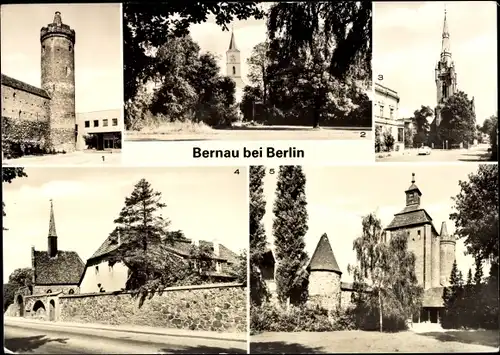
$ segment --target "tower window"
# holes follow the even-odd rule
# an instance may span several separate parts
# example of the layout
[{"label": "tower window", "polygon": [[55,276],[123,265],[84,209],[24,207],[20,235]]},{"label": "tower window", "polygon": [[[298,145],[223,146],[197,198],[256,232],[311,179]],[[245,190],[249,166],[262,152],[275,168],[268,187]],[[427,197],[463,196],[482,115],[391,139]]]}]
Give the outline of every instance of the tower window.
[{"label": "tower window", "polygon": [[95,272],[97,275],[99,271],[99,267],[97,265],[95,268]]},{"label": "tower window", "polygon": [[70,44],[68,50],[69,48],[70,53],[72,50],[72,45]]},{"label": "tower window", "polygon": [[53,292],[49,289],[45,292],[48,294],[52,293]]},{"label": "tower window", "polygon": [[235,66],[232,67],[233,75],[236,75],[236,71]]},{"label": "tower window", "polygon": [[70,289],[69,292],[69,294],[74,294],[74,290],[72,289]]},{"label": "tower window", "polygon": [[420,241],[421,237],[421,231],[419,230],[417,232],[418,238]]},{"label": "tower window", "polygon": [[13,98],[16,98],[16,93],[14,91],[13,96]]}]

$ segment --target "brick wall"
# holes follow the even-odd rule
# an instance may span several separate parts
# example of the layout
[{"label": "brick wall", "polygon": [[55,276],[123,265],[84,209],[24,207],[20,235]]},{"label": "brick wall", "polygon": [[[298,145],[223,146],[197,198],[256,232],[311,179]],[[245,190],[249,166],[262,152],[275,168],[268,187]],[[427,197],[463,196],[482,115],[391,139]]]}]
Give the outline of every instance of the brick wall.
[{"label": "brick wall", "polygon": [[148,300],[148,297],[140,307],[138,298],[129,293],[124,292],[92,294],[66,295],[59,298],[58,320],[68,322],[98,323],[105,324],[123,324],[197,330],[235,332],[247,332],[247,289],[239,284],[214,284],[209,285],[178,287],[167,288],[162,294],[157,294]]},{"label": "brick wall", "polygon": [[310,301],[315,303],[327,309],[337,309],[340,305],[340,275],[336,273],[328,271],[311,271],[309,278],[309,291]]},{"label": "brick wall", "polygon": [[348,309],[354,306],[354,305],[352,302],[352,297],[353,291],[351,290],[342,290],[341,293],[341,299],[340,303],[341,309]]},{"label": "brick wall", "polygon": [[69,294],[70,290],[73,290],[75,294],[79,294],[79,287],[76,285],[58,285],[42,286],[38,286],[38,285],[33,287],[33,295],[42,294],[46,294],[50,290],[52,294],[55,293],[61,292],[64,294]]},{"label": "brick wall", "polygon": [[7,117],[14,120],[45,121],[49,121],[49,99],[21,90],[10,87],[11,86],[1,85],[2,105],[2,117]]}]

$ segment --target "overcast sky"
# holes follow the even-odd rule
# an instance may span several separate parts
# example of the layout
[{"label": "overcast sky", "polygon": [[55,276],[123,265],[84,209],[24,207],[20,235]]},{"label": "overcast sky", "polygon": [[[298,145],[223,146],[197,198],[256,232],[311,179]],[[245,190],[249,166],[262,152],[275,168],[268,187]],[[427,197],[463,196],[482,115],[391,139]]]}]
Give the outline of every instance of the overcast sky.
[{"label": "overcast sky", "polygon": [[114,228],[113,220],[117,217],[124,204],[125,197],[130,195],[135,184],[143,177],[150,182],[154,189],[161,192],[167,206],[163,211],[163,215],[171,220],[171,230],[183,230],[187,237],[196,240],[216,240],[236,252],[248,248],[248,187],[246,168],[239,168],[240,174],[234,174],[235,168],[227,167],[205,167],[203,168],[26,168],[27,178],[16,179],[10,184],[3,184],[3,200],[6,204],[6,216],[3,220],[3,225],[9,229],[3,233],[3,247],[4,281],[15,268],[31,266],[30,248],[33,244],[37,250],[47,250],[47,239],[49,227],[50,198],[54,200],[55,221],[58,238],[58,248],[62,250],[77,251],[84,262],[94,253]]},{"label": "overcast sky", "polygon": [[121,4],[29,4],[27,5],[1,5],[1,69],[4,74],[37,87],[41,87],[40,42],[40,29],[53,21],[55,12],[60,10],[63,23],[69,25],[76,33],[75,54],[76,112],[87,112],[121,108],[123,104],[122,28]]},{"label": "overcast sky", "polygon": [[375,77],[381,73],[384,77],[382,84],[398,92],[401,98],[400,105],[400,117],[411,117],[413,112],[423,104],[435,108],[437,99],[434,69],[440,57],[445,3],[447,11],[447,20],[450,37],[452,59],[455,63],[458,87],[470,97],[474,96],[475,102],[477,122],[481,124],[487,117],[497,114],[497,39],[496,6],[494,1],[454,2],[375,2],[373,21],[373,64]]},{"label": "overcast sky", "polygon": [[[246,62],[250,56],[254,46],[266,40],[266,34],[267,28],[265,19],[259,20],[252,19],[244,20],[236,20],[228,26],[230,31],[223,31],[221,26],[215,24],[214,16],[210,16],[205,23],[190,25],[190,33],[194,41],[198,43],[202,52],[210,52],[218,56],[220,66],[222,74],[226,75],[226,51],[228,50],[231,36],[231,28],[234,28],[236,46],[240,51],[240,56],[242,65],[241,70],[242,78],[245,84],[249,84],[247,79],[248,69]],[[259,4],[262,9],[267,10],[273,3]]]},{"label": "overcast sky", "polygon": [[[347,272],[347,265],[356,263],[355,253],[352,249],[354,239],[360,236],[362,217],[375,211],[385,227],[391,222],[395,213],[400,212],[405,206],[405,192],[411,184],[412,173],[416,173],[416,184],[422,192],[421,206],[429,213],[438,232],[440,232],[442,222],[446,221],[448,233],[454,233],[454,223],[448,219],[454,205],[451,198],[460,192],[458,180],[468,180],[468,174],[477,171],[478,163],[455,165],[386,165],[330,167],[305,167],[307,211],[309,216],[308,225],[309,229],[305,239],[307,252],[311,257],[322,234],[327,233],[335,256],[342,273],[342,281],[351,282],[352,278]],[[274,168],[276,173],[272,176],[268,167],[264,181],[264,193],[267,202],[264,223],[268,242],[272,244],[272,226],[274,215],[272,211],[274,202],[278,167]],[[474,262],[472,256],[464,256],[465,247],[460,239],[456,245],[456,256],[458,267],[465,275]],[[485,271],[486,276],[489,272],[489,266]]]}]

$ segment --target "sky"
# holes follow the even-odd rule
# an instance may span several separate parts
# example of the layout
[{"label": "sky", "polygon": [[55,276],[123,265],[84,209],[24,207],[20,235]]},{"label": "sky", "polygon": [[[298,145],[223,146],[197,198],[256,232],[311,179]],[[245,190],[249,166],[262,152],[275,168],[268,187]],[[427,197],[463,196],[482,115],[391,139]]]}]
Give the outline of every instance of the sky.
[{"label": "sky", "polygon": [[377,2],[373,4],[373,60],[374,76],[383,75],[384,79],[379,83],[398,92],[401,98],[399,113],[399,118],[410,117],[422,104],[435,108],[437,99],[434,69],[440,57],[445,5],[447,10],[447,20],[450,37],[452,59],[455,63],[457,77],[458,89],[475,98],[476,118],[479,124],[492,115],[496,115],[498,110],[497,97],[497,42],[496,5],[494,1],[454,2]]},{"label": "sky", "polygon": [[123,84],[122,25],[121,4],[28,4],[26,5],[1,5],[1,63],[2,73],[36,87],[41,87],[40,50],[40,29],[53,21],[55,12],[60,10],[63,23],[68,25],[75,30],[76,37],[75,44],[75,68],[76,112],[88,112],[121,108],[123,104]]},{"label": "sky", "polygon": [[[205,23],[196,24],[190,25],[190,34],[194,41],[198,43],[202,52],[210,52],[218,56],[218,60],[222,74],[226,75],[226,51],[228,50],[231,36],[231,29],[234,30],[236,46],[240,50],[241,70],[242,79],[246,85],[249,83],[247,78],[248,72],[248,68],[246,64],[247,59],[250,57],[253,47],[266,40],[266,34],[267,28],[265,19],[257,20],[253,19],[243,20],[236,20],[228,26],[230,31],[223,31],[221,26],[217,25],[213,15],[210,15]],[[267,10],[273,3],[265,3],[259,5],[262,9]]]},{"label": "sky", "polygon": [[[347,264],[356,265],[356,257],[352,247],[354,240],[362,234],[361,225],[362,217],[375,211],[385,228],[391,221],[395,213],[400,212],[405,206],[405,192],[411,184],[412,173],[415,173],[416,184],[422,192],[421,205],[429,214],[433,220],[434,227],[440,232],[442,221],[446,222],[448,233],[452,234],[455,230],[454,222],[449,219],[449,214],[453,212],[452,196],[456,196],[460,191],[459,180],[468,180],[468,175],[478,170],[478,163],[465,164],[417,165],[410,166],[405,164],[389,165],[318,167],[304,167],[306,179],[306,195],[308,218],[308,230],[305,239],[307,253],[311,258],[322,234],[327,234],[335,256],[342,273],[342,282],[353,282],[352,276],[347,273]],[[264,180],[264,194],[266,202],[266,213],[263,219],[267,240],[272,245],[273,241],[272,226],[274,215],[272,211],[274,202],[278,167],[268,166]],[[470,267],[474,270],[474,258],[464,255],[465,249],[462,240],[456,242],[456,253],[457,265],[465,277]],[[484,268],[484,274],[488,276],[489,268]],[[271,168],[275,169],[275,174],[270,174]]]},{"label": "sky", "polygon": [[50,199],[53,199],[58,245],[59,250],[76,251],[84,262],[95,252],[114,228],[113,222],[124,205],[124,200],[133,190],[134,185],[142,178],[146,178],[155,190],[162,193],[163,201],[168,205],[161,214],[171,220],[171,230],[182,230],[186,237],[195,240],[217,241],[237,253],[248,248],[248,187],[247,168],[239,168],[239,174],[234,173],[237,168],[227,167],[177,168],[25,168],[28,178],[17,178],[11,184],[3,183],[3,200],[6,205],[7,216],[3,218],[3,226],[9,229],[3,233],[3,243],[4,281],[15,268],[31,267],[30,249],[32,245],[38,250],[47,250],[47,240],[49,228]]}]

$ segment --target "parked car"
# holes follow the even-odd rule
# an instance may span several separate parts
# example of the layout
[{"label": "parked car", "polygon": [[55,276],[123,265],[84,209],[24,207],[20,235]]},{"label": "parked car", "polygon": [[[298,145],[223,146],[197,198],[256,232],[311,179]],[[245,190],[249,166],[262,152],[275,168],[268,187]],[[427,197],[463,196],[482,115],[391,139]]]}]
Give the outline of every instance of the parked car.
[{"label": "parked car", "polygon": [[418,149],[418,155],[430,155],[431,153],[431,148],[427,146],[423,146]]}]

